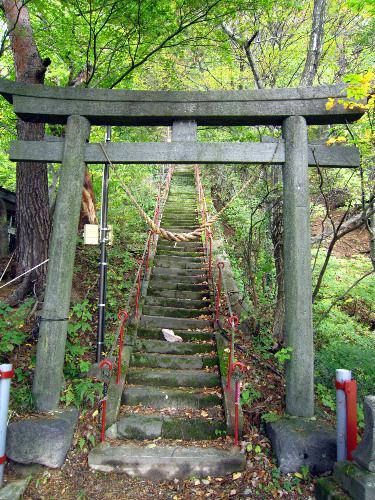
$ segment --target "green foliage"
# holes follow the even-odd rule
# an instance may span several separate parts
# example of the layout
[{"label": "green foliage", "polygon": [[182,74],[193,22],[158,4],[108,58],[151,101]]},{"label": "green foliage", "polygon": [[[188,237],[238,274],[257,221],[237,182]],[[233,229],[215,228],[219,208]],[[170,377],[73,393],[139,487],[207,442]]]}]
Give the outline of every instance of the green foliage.
[{"label": "green foliage", "polygon": [[89,378],[78,378],[72,380],[67,386],[65,390],[61,399],[67,406],[74,404],[78,408],[84,404],[90,402],[93,407],[94,401],[102,397],[103,388],[103,384],[99,382],[94,382]]},{"label": "green foliage", "polygon": [[27,337],[27,333],[23,329],[24,323],[26,320],[28,312],[31,306],[32,300],[30,300],[22,304],[16,311],[15,311],[4,303],[0,303],[0,329],[1,333],[0,342],[0,361],[5,362],[7,352],[14,350],[16,346],[21,346]]},{"label": "green foliage", "polygon": [[87,372],[91,363],[85,359],[85,354],[87,354],[90,348],[83,342],[82,333],[91,331],[91,327],[89,323],[92,319],[92,315],[89,309],[89,301],[85,300],[73,306],[68,326],[68,330],[65,355],[64,375],[66,379],[66,387],[61,399],[67,406],[73,404],[78,407],[88,403],[94,404],[95,398],[101,397],[103,384],[99,382],[94,382],[89,378],[84,376]]},{"label": "green foliage", "polygon": [[290,353],[294,350],[290,347],[286,347],[288,348],[283,348],[278,351],[274,354],[274,356],[278,361],[280,367],[283,367],[285,360],[291,359],[290,358]]},{"label": "green foliage", "polygon": [[86,300],[73,306],[67,331],[67,340],[66,345],[64,374],[67,379],[75,379],[89,370],[90,363],[84,360],[84,354],[87,352],[88,348],[82,341],[81,333],[92,330],[89,321],[92,320],[92,315],[88,308],[89,302],[86,298]]},{"label": "green foliage", "polygon": [[255,400],[260,399],[261,395],[260,391],[256,390],[252,387],[250,383],[249,383],[241,390],[240,397],[240,403],[241,405],[246,404],[250,404]]}]

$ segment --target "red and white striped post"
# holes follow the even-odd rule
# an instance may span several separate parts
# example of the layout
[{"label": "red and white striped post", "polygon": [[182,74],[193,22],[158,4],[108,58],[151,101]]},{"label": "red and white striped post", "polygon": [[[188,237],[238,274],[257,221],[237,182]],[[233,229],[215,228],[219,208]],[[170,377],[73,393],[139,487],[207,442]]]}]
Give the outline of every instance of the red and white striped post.
[{"label": "red and white striped post", "polygon": [[6,436],[8,415],[9,397],[10,391],[11,379],[14,374],[14,372],[12,364],[1,364],[0,367],[0,487],[2,486],[3,478],[4,465],[6,460],[5,449]]},{"label": "red and white striped post", "polygon": [[353,460],[351,454],[357,445],[357,390],[356,381],[351,379],[351,371],[337,368],[335,385],[336,389],[337,423],[337,461],[349,460]]}]

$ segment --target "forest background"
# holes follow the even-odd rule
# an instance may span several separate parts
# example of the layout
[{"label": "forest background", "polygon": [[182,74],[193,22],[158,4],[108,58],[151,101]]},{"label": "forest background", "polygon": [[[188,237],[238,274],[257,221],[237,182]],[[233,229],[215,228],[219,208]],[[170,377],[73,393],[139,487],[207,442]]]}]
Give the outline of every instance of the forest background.
[{"label": "forest background", "polygon": [[[28,1],[1,0],[0,77],[26,82],[50,85],[148,90],[235,90],[332,84],[345,81],[351,84],[349,98],[368,97],[364,118],[350,126],[309,126],[309,139],[358,145],[363,162],[359,169],[310,169],[313,240],[313,288],[316,349],[316,392],[328,407],[334,408],[333,384],[334,370],[339,367],[350,369],[358,380],[360,401],[373,390],[374,368],[373,364],[375,317],[373,302],[375,289],[374,264],[374,117],[373,81],[375,26],[375,9],[371,2],[359,0],[271,1],[192,0],[163,2],[158,0]],[[280,169],[270,166],[260,176],[257,183],[226,212],[221,227],[242,293],[243,315],[260,354],[266,358],[284,347],[282,188]],[[0,113],[0,183],[4,188],[17,191],[17,240],[14,274],[20,274],[47,259],[54,201],[58,185],[58,165],[20,163],[16,166],[7,159],[8,142],[15,138],[42,139],[45,134],[64,137],[64,127],[25,124],[15,118],[10,106],[2,99]],[[146,231],[135,210],[126,199],[114,177],[110,185],[110,221],[114,223],[116,239],[124,244],[121,248],[122,270],[132,267],[132,253],[126,249],[129,232]],[[251,175],[252,166],[210,166],[201,168],[206,188],[215,209],[220,209]],[[144,208],[152,211],[158,174],[161,167],[157,165],[132,165],[118,168]],[[282,134],[278,127],[198,127],[198,141],[258,141],[262,138]],[[46,269],[46,264],[28,275],[4,299],[13,306],[22,303],[30,292],[40,300],[43,294]],[[170,131],[162,127],[112,127],[112,141],[166,141]],[[88,185],[92,182],[94,196],[100,200],[102,170],[99,166],[89,165]],[[12,334],[2,336],[0,347],[3,353],[21,343],[14,320]],[[104,128],[93,127],[91,142],[104,140]],[[115,272],[112,282],[125,293],[129,287]],[[115,314],[115,292],[109,288],[109,314]],[[4,304],[2,315],[8,322],[12,312]],[[82,317],[82,306],[75,304],[75,311]],[[342,104],[328,101],[327,106]]]}]

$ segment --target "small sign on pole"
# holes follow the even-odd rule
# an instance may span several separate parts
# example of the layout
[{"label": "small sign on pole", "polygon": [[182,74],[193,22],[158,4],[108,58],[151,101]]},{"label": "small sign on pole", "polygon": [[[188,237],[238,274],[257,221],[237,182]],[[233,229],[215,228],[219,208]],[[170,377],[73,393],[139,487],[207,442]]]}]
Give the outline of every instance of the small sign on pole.
[{"label": "small sign on pole", "polygon": [[90,244],[91,245],[98,245],[99,243],[99,226],[96,224],[85,224],[84,227],[84,244],[86,245]]}]

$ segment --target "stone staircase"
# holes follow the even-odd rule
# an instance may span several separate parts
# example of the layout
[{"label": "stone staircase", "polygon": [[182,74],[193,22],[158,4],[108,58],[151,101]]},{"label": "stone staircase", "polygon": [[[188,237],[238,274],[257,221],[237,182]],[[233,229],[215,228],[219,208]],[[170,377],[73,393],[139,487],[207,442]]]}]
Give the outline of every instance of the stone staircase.
[{"label": "stone staircase", "polygon": [[[143,444],[121,445],[119,456],[114,463],[113,448],[106,443],[90,452],[89,463],[94,469],[107,470],[163,478],[216,475],[224,475],[244,468],[244,457],[235,450],[226,451],[197,446],[198,441],[212,440],[227,433],[227,422],[222,403],[222,390],[216,343],[212,327],[212,310],[206,265],[201,241],[177,243],[159,239],[140,319],[133,351],[130,356],[117,424],[111,427],[107,435],[122,440],[134,440]],[[163,211],[162,227],[173,232],[189,232],[199,225],[197,214],[196,191],[192,167],[180,166],[175,168],[167,202]],[[182,338],[182,342],[167,342],[162,333],[163,328],[171,329]],[[166,439],[190,441],[194,445],[186,448],[164,443]],[[142,441],[162,439],[160,446],[144,446]],[[155,455],[159,464],[155,469]]]}]

